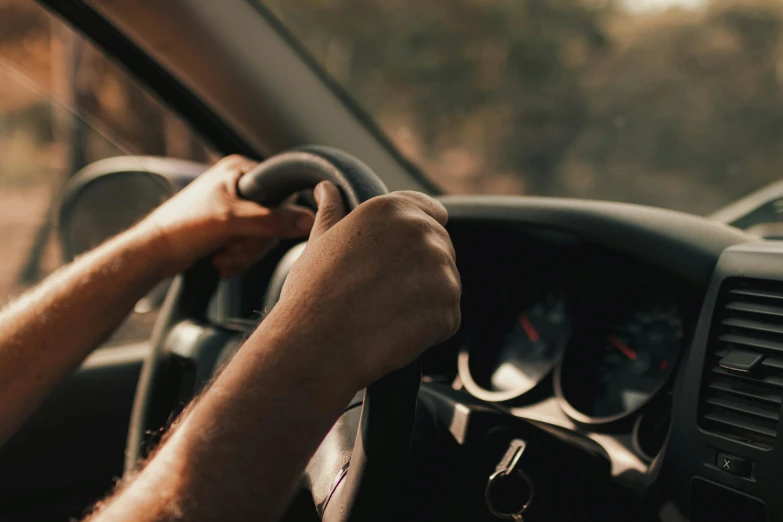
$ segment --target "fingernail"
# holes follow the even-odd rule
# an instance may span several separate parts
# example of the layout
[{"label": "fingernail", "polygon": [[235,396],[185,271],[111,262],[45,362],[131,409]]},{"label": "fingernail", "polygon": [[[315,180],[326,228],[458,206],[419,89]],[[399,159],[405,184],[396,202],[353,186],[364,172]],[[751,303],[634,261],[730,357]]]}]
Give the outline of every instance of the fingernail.
[{"label": "fingernail", "polygon": [[310,231],[314,223],[314,219],[312,215],[308,214],[302,214],[297,218],[296,223],[297,228],[302,231]]},{"label": "fingernail", "polygon": [[320,207],[322,196],[323,198],[323,191],[325,190],[324,185],[325,182],[320,182],[314,189],[313,195],[316,202]]},{"label": "fingernail", "polygon": [[321,200],[327,197],[327,190],[328,190],[327,186],[332,184],[328,181],[322,181],[315,187],[314,192],[314,198],[319,206],[321,205]]}]

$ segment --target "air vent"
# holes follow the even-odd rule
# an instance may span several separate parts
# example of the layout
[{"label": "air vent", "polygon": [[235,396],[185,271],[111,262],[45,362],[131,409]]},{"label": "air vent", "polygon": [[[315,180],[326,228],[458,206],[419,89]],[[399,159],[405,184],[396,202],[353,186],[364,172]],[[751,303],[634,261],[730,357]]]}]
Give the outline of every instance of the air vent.
[{"label": "air vent", "polygon": [[721,289],[714,314],[706,358],[700,398],[699,425],[706,430],[767,449],[775,444],[783,399],[783,283],[751,279],[726,279]]}]

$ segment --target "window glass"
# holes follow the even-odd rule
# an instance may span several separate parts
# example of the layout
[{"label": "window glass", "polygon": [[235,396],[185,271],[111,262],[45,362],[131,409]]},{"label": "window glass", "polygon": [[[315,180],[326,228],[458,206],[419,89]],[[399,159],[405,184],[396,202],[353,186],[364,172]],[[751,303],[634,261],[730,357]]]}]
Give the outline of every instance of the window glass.
[{"label": "window glass", "polygon": [[[27,0],[0,0],[0,253],[0,306],[63,264],[52,219],[59,190],[70,176],[89,163],[112,156],[131,154],[160,155],[209,162],[216,156],[180,119],[142,88],[138,82],[88,41],[34,2]],[[133,315],[115,335],[113,342],[148,339],[155,312]]]},{"label": "window glass", "polygon": [[594,198],[650,204],[704,215],[780,178],[783,167],[783,2],[773,0],[263,0],[268,7],[339,84],[371,115],[396,146],[447,192],[545,195]]}]

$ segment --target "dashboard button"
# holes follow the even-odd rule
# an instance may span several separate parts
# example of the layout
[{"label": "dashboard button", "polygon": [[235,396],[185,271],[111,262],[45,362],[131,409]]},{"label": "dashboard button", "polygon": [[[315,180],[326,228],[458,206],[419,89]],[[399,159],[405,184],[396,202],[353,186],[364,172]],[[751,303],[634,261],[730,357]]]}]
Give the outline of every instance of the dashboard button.
[{"label": "dashboard button", "polygon": [[759,364],[764,357],[760,354],[742,350],[734,349],[720,360],[719,364],[722,368],[743,373],[748,373],[754,369]]},{"label": "dashboard button", "polygon": [[718,468],[726,472],[745,477],[750,477],[752,473],[752,461],[739,457],[725,453],[717,452],[716,463],[715,463]]}]

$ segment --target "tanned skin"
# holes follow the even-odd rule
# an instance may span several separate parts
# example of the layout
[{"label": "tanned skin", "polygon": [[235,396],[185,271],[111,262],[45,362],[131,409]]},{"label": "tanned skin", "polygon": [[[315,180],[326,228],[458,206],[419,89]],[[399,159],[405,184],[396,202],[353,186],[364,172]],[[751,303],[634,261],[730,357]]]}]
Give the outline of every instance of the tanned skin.
[{"label": "tanned skin", "polygon": [[0,314],[0,440],[6,440],[25,421],[47,395],[127,315],[134,303],[162,278],[185,269],[196,260],[217,251],[214,262],[225,276],[247,267],[274,238],[297,236],[312,228],[309,245],[290,273],[279,302],[200,399],[188,410],[158,452],[134,478],[128,480],[88,518],[92,521],[140,521],[277,520],[285,509],[305,465],[354,393],[382,376],[407,364],[428,348],[450,337],[460,325],[459,301],[461,286],[452,245],[445,228],[447,213],[440,203],[420,193],[402,192],[369,200],[347,216],[338,189],[324,182],[314,192],[320,207],[315,218],[306,210],[290,206],[272,211],[237,198],[236,180],[255,165],[240,156],[225,159],[135,227],[73,263]]}]

